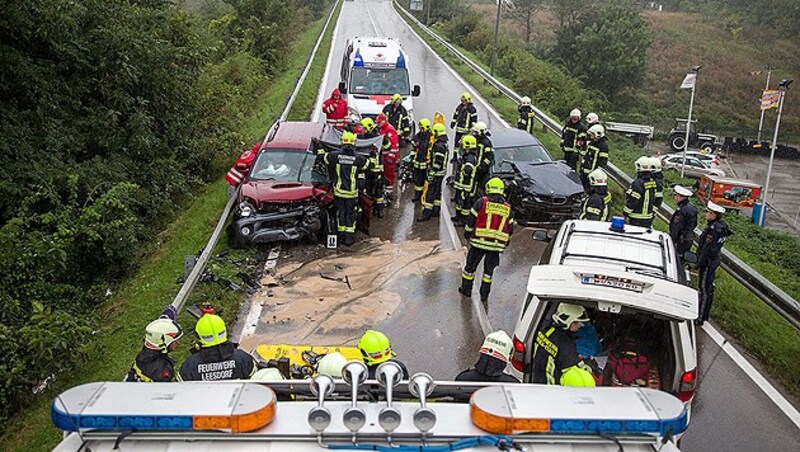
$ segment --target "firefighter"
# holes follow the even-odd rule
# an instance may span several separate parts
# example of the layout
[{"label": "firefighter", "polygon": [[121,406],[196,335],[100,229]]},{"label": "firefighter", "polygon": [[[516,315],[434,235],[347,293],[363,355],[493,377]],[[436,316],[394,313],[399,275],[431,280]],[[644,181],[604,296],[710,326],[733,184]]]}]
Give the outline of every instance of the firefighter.
[{"label": "firefighter", "polygon": [[690,250],[692,246],[694,235],[694,230],[697,224],[697,210],[690,200],[693,193],[690,189],[676,184],[673,188],[673,198],[678,207],[674,212],[670,221],[669,232],[676,249],[676,255],[682,260],[685,252]]},{"label": "firefighter", "polygon": [[467,297],[471,297],[475,272],[482,259],[484,262],[484,268],[480,290],[481,303],[487,304],[491,286],[494,269],[499,265],[500,255],[506,247],[513,231],[512,222],[511,206],[505,199],[503,194],[505,185],[501,179],[495,177],[487,181],[485,189],[486,194],[475,202],[466,221],[464,236],[470,243],[465,266],[462,273],[462,281],[458,292]]},{"label": "firefighter", "polygon": [[576,168],[580,151],[579,140],[584,141],[587,129],[581,120],[581,111],[576,108],[571,111],[569,119],[566,122],[562,130],[561,148],[564,154],[564,158],[567,165],[572,168]]},{"label": "firefighter", "polygon": [[544,325],[536,334],[533,356],[532,383],[556,385],[562,383],[562,376],[575,366],[591,372],[591,367],[582,361],[577,351],[575,340],[575,334],[589,319],[585,309],[579,305],[564,303],[560,303],[552,317],[551,321]]},{"label": "firefighter", "polygon": [[365,157],[356,153],[356,136],[350,132],[344,132],[341,138],[342,150],[330,152],[325,156],[325,162],[328,166],[329,172],[333,177],[333,183],[339,238],[345,246],[352,246],[355,242],[356,217],[359,192],[359,179],[363,178],[365,172],[371,169],[370,161]]},{"label": "firefighter", "polygon": [[586,150],[581,149],[580,164],[580,170],[579,175],[585,191],[589,192],[589,180],[588,175],[596,169],[602,167],[606,166],[609,156],[608,144],[605,135],[603,126],[599,124],[595,124],[587,130],[588,141],[586,143]]},{"label": "firefighter", "polygon": [[460,160],[460,152],[457,148],[461,143],[461,139],[463,135],[468,134],[473,124],[478,121],[478,116],[477,111],[472,102],[471,96],[468,92],[464,92],[461,96],[459,105],[455,109],[450,125],[450,128],[455,130],[454,151],[451,160],[452,169],[451,174],[455,177],[458,173],[458,167]]},{"label": "firefighter", "polygon": [[348,109],[348,105],[346,100],[342,98],[340,90],[338,88],[333,90],[331,97],[324,101],[322,109],[326,116],[326,120],[329,125],[340,130],[344,129],[347,124]]},{"label": "firefighter", "polygon": [[600,124],[600,120],[598,115],[595,113],[591,112],[586,115],[587,128],[588,128],[596,124]]},{"label": "firefighter", "polygon": [[375,121],[371,118],[363,118],[359,123],[363,132],[361,133],[356,132],[360,138],[366,138],[364,139],[375,138],[380,135],[377,129]]},{"label": "firefighter", "polygon": [[654,209],[658,210],[663,203],[664,197],[664,184],[661,161],[658,157],[649,157],[648,159],[649,165],[653,179],[656,183],[656,192],[654,204]]},{"label": "firefighter", "polygon": [[175,371],[175,362],[169,355],[177,346],[183,332],[176,320],[177,312],[174,307],[170,305],[158,319],[151,322],[146,326],[143,347],[136,357],[124,380],[130,382],[163,382],[180,381],[180,376]]},{"label": "firefighter", "polygon": [[517,128],[526,131],[533,136],[534,133],[535,113],[531,104],[531,100],[527,95],[521,98],[520,104],[518,107],[518,112],[519,116],[517,122]]},{"label": "firefighter", "polygon": [[420,201],[424,188],[427,177],[428,164],[430,164],[431,156],[430,152],[431,148],[431,123],[429,119],[424,118],[419,121],[419,129],[413,139],[412,158],[413,167],[414,195],[412,202],[416,202]]},{"label": "firefighter", "polygon": [[721,251],[725,242],[732,233],[722,217],[725,212],[725,208],[708,200],[705,215],[707,225],[698,241],[697,255],[698,255],[697,267],[699,275],[700,303],[697,324],[701,325],[708,319],[713,302],[715,273],[721,262]]},{"label": "firefighter", "polygon": [[383,155],[381,149],[373,145],[370,150],[369,161],[369,168],[366,173],[366,182],[365,186],[366,194],[374,200],[374,204],[373,211],[378,218],[383,218],[384,214],[385,200],[385,181],[384,174]]},{"label": "firefighter", "polygon": [[375,373],[378,366],[383,363],[389,361],[395,362],[402,368],[402,380],[408,380],[409,374],[406,365],[396,358],[396,355],[392,348],[389,340],[387,336],[380,332],[375,330],[367,330],[361,337],[358,342],[358,347],[362,355],[363,360],[368,368],[368,379],[375,379]]},{"label": "firefighter", "polygon": [[656,197],[657,182],[652,178],[651,167],[648,161],[648,157],[641,157],[635,161],[635,165],[637,176],[630,185],[625,194],[626,202],[623,213],[628,224],[647,228],[651,228],[654,217],[654,204]]},{"label": "firefighter", "polygon": [[474,124],[471,130],[472,134],[477,139],[477,161],[476,182],[475,187],[477,192],[483,193],[483,188],[488,180],[495,161],[495,156],[492,142],[490,138],[491,134],[488,130],[484,122],[479,121]]},{"label": "firefighter", "polygon": [[473,135],[465,135],[462,139],[461,148],[464,154],[459,169],[459,173],[454,186],[456,193],[456,206],[455,204],[456,215],[451,218],[456,226],[462,226],[463,222],[468,216],[474,202],[476,174],[478,163],[476,155],[477,141]]},{"label": "firefighter", "polygon": [[383,136],[383,141],[382,150],[384,169],[384,175],[386,182],[386,188],[389,193],[393,193],[395,183],[397,174],[397,163],[399,159],[399,137],[396,130],[388,121],[384,114],[379,114],[376,119],[376,123],[378,128],[378,133]]},{"label": "firefighter", "polygon": [[607,188],[607,176],[604,170],[599,168],[589,174],[589,179],[590,189],[587,197],[582,204],[581,211],[579,218],[581,220],[608,221],[610,212],[610,205],[612,197]]},{"label": "firefighter", "polygon": [[249,354],[239,349],[237,344],[228,341],[226,325],[222,318],[214,314],[205,314],[197,322],[195,330],[199,338],[199,344],[192,349],[192,353],[180,367],[180,376],[185,381],[204,381],[250,379],[257,371],[255,359]]},{"label": "firefighter", "polygon": [[435,140],[431,147],[431,161],[427,173],[427,187],[422,196],[423,211],[421,217],[416,220],[421,222],[427,221],[433,216],[438,216],[440,211],[441,201],[442,183],[446,173],[447,156],[449,151],[448,146],[448,139],[445,126],[437,123],[432,126],[432,132]]},{"label": "firefighter", "polygon": [[411,130],[410,118],[407,110],[403,105],[403,97],[399,94],[394,94],[392,97],[391,102],[384,107],[382,111],[391,125],[392,125],[399,135],[401,141],[407,142],[410,138]]},{"label": "firefighter", "polygon": [[504,331],[500,330],[487,335],[479,351],[479,357],[474,367],[462,372],[455,377],[455,381],[501,382],[514,383],[520,382],[517,378],[504,372],[505,367],[509,361],[512,348],[512,340]]}]

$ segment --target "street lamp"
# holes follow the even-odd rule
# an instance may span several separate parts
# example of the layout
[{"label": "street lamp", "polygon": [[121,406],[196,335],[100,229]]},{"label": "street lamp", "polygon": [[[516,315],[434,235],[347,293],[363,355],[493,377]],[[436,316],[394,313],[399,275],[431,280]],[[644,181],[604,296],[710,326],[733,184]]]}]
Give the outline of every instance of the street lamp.
[{"label": "street lamp", "polygon": [[685,139],[681,169],[681,178],[683,178],[685,173],[685,169],[688,147],[690,139],[690,133],[692,117],[693,105],[695,94],[695,89],[697,81],[697,75],[702,66],[699,65],[692,67],[690,74],[694,74],[694,77],[691,83],[691,93],[689,110],[686,128],[686,135]]},{"label": "street lamp", "polygon": [[494,46],[490,66],[490,75],[494,76],[494,72],[496,63],[498,47],[499,23],[500,23],[502,0],[497,0],[497,10],[495,26],[494,41]]},{"label": "street lamp", "polygon": [[761,208],[759,216],[758,225],[762,227],[764,226],[764,221],[767,204],[766,199],[768,192],[775,151],[777,146],[778,135],[784,102],[785,94],[793,80],[794,79],[783,79],[780,83],[778,87],[780,91],[780,96],[777,119],[772,142],[771,145],[771,150],[766,181],[761,198]]}]

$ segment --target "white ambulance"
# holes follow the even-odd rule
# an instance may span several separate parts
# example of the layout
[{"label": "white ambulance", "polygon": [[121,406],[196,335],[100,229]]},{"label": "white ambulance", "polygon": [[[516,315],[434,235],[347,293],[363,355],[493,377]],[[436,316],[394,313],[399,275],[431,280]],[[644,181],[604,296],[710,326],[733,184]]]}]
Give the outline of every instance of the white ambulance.
[{"label": "white ambulance", "polygon": [[420,96],[420,86],[412,85],[408,65],[408,56],[403,50],[398,41],[392,38],[368,37],[355,37],[348,40],[346,44],[341,69],[341,80],[338,88],[346,97],[349,107],[363,117],[375,117],[382,112],[383,108],[391,102],[391,97],[395,94],[403,95],[403,105],[406,109],[413,125],[413,97]]}]

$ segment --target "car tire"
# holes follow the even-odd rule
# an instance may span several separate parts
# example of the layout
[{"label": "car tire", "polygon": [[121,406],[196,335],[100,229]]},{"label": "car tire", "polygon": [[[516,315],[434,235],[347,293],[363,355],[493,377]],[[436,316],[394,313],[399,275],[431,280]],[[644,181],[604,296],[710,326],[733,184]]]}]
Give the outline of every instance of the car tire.
[{"label": "car tire", "polygon": [[675,151],[678,151],[683,149],[685,145],[686,139],[685,141],[685,136],[679,135],[676,135],[672,136],[669,143],[671,148]]},{"label": "car tire", "polygon": [[701,151],[705,151],[707,153],[711,153],[715,150],[714,143],[705,142],[700,144],[700,149]]}]

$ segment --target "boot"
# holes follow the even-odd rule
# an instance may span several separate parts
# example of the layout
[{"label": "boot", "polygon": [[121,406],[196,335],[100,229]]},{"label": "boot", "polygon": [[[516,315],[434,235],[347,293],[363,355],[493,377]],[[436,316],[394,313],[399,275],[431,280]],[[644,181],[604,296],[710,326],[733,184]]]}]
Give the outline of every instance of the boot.
[{"label": "boot", "polygon": [[435,206],[433,207],[432,216],[435,217],[439,217],[440,215],[440,206]]},{"label": "boot", "polygon": [[428,208],[424,208],[422,212],[422,215],[415,221],[420,222],[424,222],[430,220],[432,215],[432,210]]},{"label": "boot", "polygon": [[459,286],[458,291],[462,296],[469,298],[471,298],[471,290],[468,290],[462,285],[463,286]]},{"label": "boot", "polygon": [[415,191],[414,197],[412,199],[412,203],[415,203],[420,201],[421,199],[421,191]]}]

